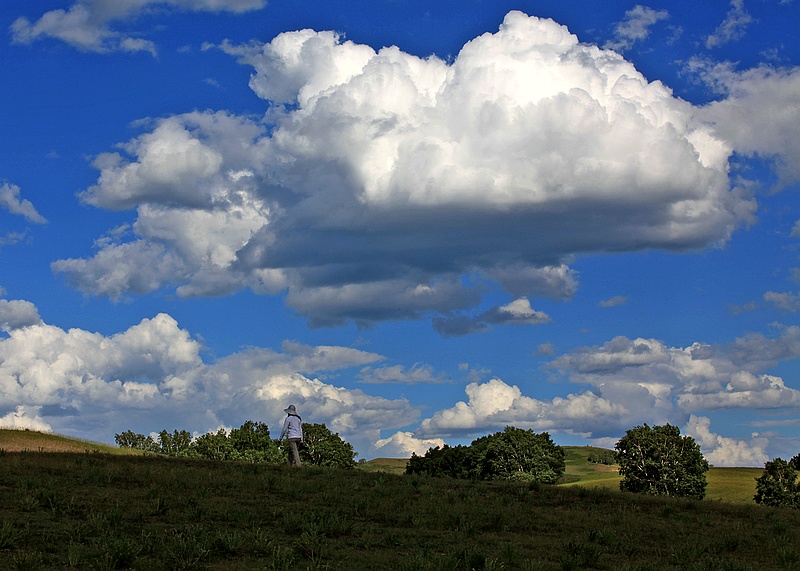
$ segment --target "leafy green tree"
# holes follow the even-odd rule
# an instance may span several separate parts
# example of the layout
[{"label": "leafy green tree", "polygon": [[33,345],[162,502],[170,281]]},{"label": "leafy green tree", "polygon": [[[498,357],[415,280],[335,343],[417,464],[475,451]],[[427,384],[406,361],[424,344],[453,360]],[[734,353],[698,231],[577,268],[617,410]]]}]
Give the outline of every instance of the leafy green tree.
[{"label": "leafy green tree", "polygon": [[556,482],[565,471],[565,454],[562,448],[554,443],[547,432],[538,434],[531,431],[508,426],[503,431],[476,439],[471,445],[479,459],[479,478],[487,480],[492,479],[513,479],[551,484]]},{"label": "leafy green tree", "polygon": [[669,424],[651,427],[645,424],[628,430],[615,447],[619,473],[623,478],[620,484],[620,490],[646,494],[691,497],[701,499],[705,496],[706,476],[709,465],[701,453],[699,445],[689,436],[681,436],[679,429]]},{"label": "leafy green tree", "polygon": [[[300,449],[300,458],[303,463],[320,466],[347,468],[352,468],[356,466],[355,458],[356,454],[351,444],[343,440],[337,433],[332,433],[324,424],[308,423],[303,425],[303,438],[304,444]],[[288,453],[288,444],[284,444],[284,453]]]},{"label": "leafy green tree", "polygon": [[115,435],[115,440],[118,446],[125,448],[129,448],[147,451],[150,452],[160,452],[160,447],[151,436],[146,436],[143,434],[135,433],[129,429],[123,432]]},{"label": "leafy green tree", "polygon": [[192,455],[192,436],[188,431],[184,430],[179,431],[175,430],[171,434],[163,429],[159,434],[159,452],[166,455],[173,456],[185,456]]},{"label": "leafy green tree", "polygon": [[200,436],[195,439],[192,445],[193,450],[201,457],[216,460],[235,460],[238,454],[224,429],[220,428],[216,433],[207,433]]},{"label": "leafy green tree", "polygon": [[756,479],[756,492],[754,499],[757,504],[776,507],[782,507],[800,509],[800,485],[797,481],[797,472],[800,468],[800,453],[788,462],[779,457],[765,463],[764,471],[760,477]]},{"label": "leafy green tree", "polygon": [[602,450],[598,451],[593,451],[588,454],[587,459],[588,462],[593,463],[607,465],[611,465],[616,464],[616,456],[614,452],[610,450]]},{"label": "leafy green tree", "polygon": [[437,446],[429,449],[424,456],[418,456],[414,452],[406,466],[405,473],[409,475],[418,474],[440,477],[445,476],[464,479],[476,479],[478,475],[478,459],[473,449],[464,445],[452,446],[445,445],[441,447]]},{"label": "leafy green tree", "polygon": [[236,452],[236,459],[247,462],[278,464],[283,461],[283,454],[276,441],[271,438],[268,426],[264,423],[248,420],[240,426],[242,427],[231,430],[228,438]]},{"label": "leafy green tree", "polygon": [[565,455],[563,449],[553,443],[548,433],[537,434],[530,430],[524,430],[509,426],[503,431],[476,439],[468,446],[449,446],[430,448],[423,457],[413,454],[406,467],[406,474],[423,474],[435,476],[447,476],[465,479],[505,479],[554,483],[565,471]]}]

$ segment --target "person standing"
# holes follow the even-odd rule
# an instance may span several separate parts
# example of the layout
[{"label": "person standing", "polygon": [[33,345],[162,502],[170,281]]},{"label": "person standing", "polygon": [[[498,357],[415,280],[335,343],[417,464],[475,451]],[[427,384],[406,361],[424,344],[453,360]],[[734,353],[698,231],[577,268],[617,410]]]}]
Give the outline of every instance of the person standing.
[{"label": "person standing", "polygon": [[288,456],[288,460],[289,466],[293,466],[301,467],[298,445],[303,442],[303,438],[302,419],[297,413],[294,405],[290,405],[284,410],[287,414],[279,440],[280,441],[286,436],[290,448]]}]

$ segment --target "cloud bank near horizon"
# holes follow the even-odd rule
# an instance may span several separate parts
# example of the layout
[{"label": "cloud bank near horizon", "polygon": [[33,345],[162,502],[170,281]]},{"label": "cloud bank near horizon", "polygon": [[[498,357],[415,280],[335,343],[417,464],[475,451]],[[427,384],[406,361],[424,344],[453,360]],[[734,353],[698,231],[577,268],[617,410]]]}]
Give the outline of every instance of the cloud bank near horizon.
[{"label": "cloud bank near horizon", "polygon": [[[34,305],[22,300],[0,300],[0,323],[5,334],[0,340],[0,426],[47,430],[84,437],[110,436],[127,429],[148,433],[161,429],[186,429],[196,434],[237,426],[248,419],[264,420],[276,430],[288,403],[294,403],[309,422],[322,422],[353,444],[363,456],[407,456],[454,439],[469,439],[499,430],[508,425],[566,435],[579,435],[599,445],[612,447],[625,430],[641,423],[678,425],[695,437],[714,465],[761,465],[768,457],[769,435],[754,433],[750,440],[727,438],[712,433],[707,411],[754,409],[771,410],[776,421],[800,407],[800,391],[786,386],[781,378],[761,372],[778,363],[800,358],[800,327],[784,327],[776,337],[749,336],[720,347],[696,344],[685,348],[669,347],[655,340],[616,338],[601,346],[580,348],[551,360],[549,367],[582,389],[547,400],[539,400],[498,378],[466,384],[466,399],[420,420],[421,411],[403,398],[388,399],[330,383],[340,376],[359,377],[362,383],[418,384],[450,382],[422,363],[407,371],[398,366],[384,365],[386,357],[352,348],[284,342],[279,351],[254,347],[206,363],[201,359],[202,346],[169,315],[159,314],[110,337],[78,329],[61,330],[42,321]],[[164,418],[174,419],[175,426],[160,426]],[[414,431],[406,427],[420,423]]]}]

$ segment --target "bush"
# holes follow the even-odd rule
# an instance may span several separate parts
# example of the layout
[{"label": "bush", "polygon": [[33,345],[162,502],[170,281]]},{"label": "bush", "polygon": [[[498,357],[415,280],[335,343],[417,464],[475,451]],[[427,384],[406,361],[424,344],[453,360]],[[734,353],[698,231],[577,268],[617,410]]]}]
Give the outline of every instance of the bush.
[{"label": "bush", "polygon": [[[300,448],[300,458],[303,463],[320,466],[347,468],[354,468],[356,464],[355,459],[356,454],[351,444],[339,437],[338,433],[333,433],[323,424],[308,423],[303,425],[303,444]],[[284,445],[287,450],[289,445]]]},{"label": "bush", "polygon": [[619,472],[623,478],[620,484],[620,490],[646,494],[691,497],[701,499],[705,496],[706,476],[709,466],[694,439],[688,436],[681,436],[678,428],[669,424],[651,427],[645,424],[628,430],[623,438],[615,446]]},{"label": "bush", "polygon": [[565,455],[563,449],[553,443],[548,433],[537,434],[530,430],[525,430],[508,426],[504,431],[478,438],[468,446],[449,446],[430,448],[423,457],[413,454],[406,467],[406,474],[423,474],[435,476],[446,476],[463,479],[535,481],[542,483],[555,483],[565,471]]}]

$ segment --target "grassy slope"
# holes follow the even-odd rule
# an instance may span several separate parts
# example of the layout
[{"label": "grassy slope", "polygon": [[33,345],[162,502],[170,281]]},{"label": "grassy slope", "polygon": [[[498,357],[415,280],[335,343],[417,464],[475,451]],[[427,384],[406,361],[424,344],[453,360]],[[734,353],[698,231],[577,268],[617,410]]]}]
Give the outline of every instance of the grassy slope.
[{"label": "grassy slope", "polygon": [[23,451],[38,452],[100,452],[114,454],[139,454],[131,449],[123,449],[115,446],[72,438],[50,433],[44,433],[27,430],[0,429],[0,450],[7,452],[19,452]]},{"label": "grassy slope", "polygon": [[800,557],[800,510],[779,510],[750,505],[641,496],[575,486],[534,486],[504,482],[478,482],[306,467],[302,469],[217,461],[186,460],[154,456],[134,457],[101,453],[53,454],[31,452],[0,454],[0,569],[131,569],[139,571],[170,571],[178,569],[240,570],[319,569],[426,571],[515,571],[556,571],[590,569],[622,571],[766,571],[797,568]]}]

